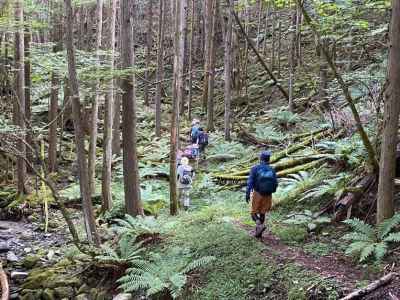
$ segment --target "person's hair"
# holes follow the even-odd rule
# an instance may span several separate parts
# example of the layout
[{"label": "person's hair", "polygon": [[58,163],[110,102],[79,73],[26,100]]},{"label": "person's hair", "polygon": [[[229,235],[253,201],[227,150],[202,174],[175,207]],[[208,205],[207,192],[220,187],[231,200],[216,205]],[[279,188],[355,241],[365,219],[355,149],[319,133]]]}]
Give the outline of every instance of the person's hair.
[{"label": "person's hair", "polygon": [[198,130],[200,131],[204,131],[205,130],[201,127],[200,126]]},{"label": "person's hair", "polygon": [[268,162],[270,161],[271,153],[268,151],[264,151],[262,152],[261,152],[260,156],[260,160],[264,162]]},{"label": "person's hair", "polygon": [[181,165],[189,165],[189,159],[186,157],[182,157],[181,161]]}]

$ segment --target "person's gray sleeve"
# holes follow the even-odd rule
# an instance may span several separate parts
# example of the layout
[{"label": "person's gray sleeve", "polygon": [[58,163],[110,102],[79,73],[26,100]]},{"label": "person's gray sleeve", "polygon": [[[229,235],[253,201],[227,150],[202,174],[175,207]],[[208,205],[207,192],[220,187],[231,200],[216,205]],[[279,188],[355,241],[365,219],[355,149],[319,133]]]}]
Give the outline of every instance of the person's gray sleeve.
[{"label": "person's gray sleeve", "polygon": [[177,172],[177,177],[178,179],[183,176],[183,166],[182,165],[178,167]]}]

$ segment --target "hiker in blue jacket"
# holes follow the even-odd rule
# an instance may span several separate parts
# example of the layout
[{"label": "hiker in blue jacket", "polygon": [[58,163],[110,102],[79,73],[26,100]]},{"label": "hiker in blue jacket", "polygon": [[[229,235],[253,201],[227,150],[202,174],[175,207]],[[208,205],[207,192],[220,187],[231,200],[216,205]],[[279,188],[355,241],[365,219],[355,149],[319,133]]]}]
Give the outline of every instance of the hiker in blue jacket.
[{"label": "hiker in blue jacket", "polygon": [[271,153],[268,151],[262,151],[260,155],[260,163],[252,168],[248,177],[246,193],[246,202],[249,203],[251,199],[251,216],[256,224],[255,237],[260,238],[266,227],[264,226],[266,213],[270,211],[272,206],[272,194],[276,191],[278,184],[276,173],[274,169],[269,164]]}]

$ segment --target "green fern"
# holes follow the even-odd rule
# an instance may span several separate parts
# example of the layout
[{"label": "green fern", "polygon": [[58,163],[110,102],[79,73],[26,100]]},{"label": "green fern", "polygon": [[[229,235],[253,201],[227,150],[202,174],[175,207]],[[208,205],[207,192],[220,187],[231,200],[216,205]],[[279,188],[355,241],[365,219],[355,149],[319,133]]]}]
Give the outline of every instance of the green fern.
[{"label": "green fern", "polygon": [[131,268],[127,269],[126,274],[118,280],[119,288],[126,292],[132,292],[140,290],[146,291],[147,296],[153,296],[167,293],[174,299],[178,298],[181,294],[187,282],[189,272],[205,267],[216,258],[207,256],[193,261],[192,262],[183,249],[178,248],[162,257],[159,255],[153,255],[153,260],[139,268]]},{"label": "green fern", "polygon": [[400,214],[396,214],[391,218],[384,221],[375,228],[372,226],[358,219],[350,219],[343,222],[352,227],[353,231],[343,236],[343,239],[351,241],[351,242],[345,252],[348,255],[355,255],[359,257],[359,261],[363,262],[373,256],[376,261],[381,261],[387,253],[389,248],[390,243],[400,243],[400,232],[392,232],[400,223]]},{"label": "green fern", "polygon": [[125,219],[117,219],[116,221],[118,225],[116,229],[119,234],[123,236],[143,236],[141,235],[151,236],[158,235],[163,232],[163,228],[159,223],[154,217],[143,217],[141,216],[133,217],[129,215],[125,215]]},{"label": "green fern", "polygon": [[142,267],[145,263],[142,254],[144,250],[141,243],[135,243],[135,239],[129,236],[122,236],[118,243],[117,249],[114,249],[109,246],[102,246],[103,254],[96,257],[98,261],[109,264],[120,266],[131,266]]}]

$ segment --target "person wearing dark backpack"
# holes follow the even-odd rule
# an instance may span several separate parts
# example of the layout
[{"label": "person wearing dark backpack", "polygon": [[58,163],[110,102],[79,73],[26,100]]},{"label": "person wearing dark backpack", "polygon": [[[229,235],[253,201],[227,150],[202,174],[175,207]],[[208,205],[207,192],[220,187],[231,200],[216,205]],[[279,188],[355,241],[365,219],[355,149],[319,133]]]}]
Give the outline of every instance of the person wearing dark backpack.
[{"label": "person wearing dark backpack", "polygon": [[189,159],[186,157],[182,157],[181,162],[182,163],[178,166],[177,173],[178,184],[179,194],[179,198],[181,205],[185,208],[183,209],[188,210],[190,205],[190,191],[195,174],[193,169],[189,164]]},{"label": "person wearing dark backpack", "polygon": [[255,237],[260,238],[266,228],[264,224],[265,222],[265,216],[272,206],[272,194],[276,191],[278,184],[276,173],[274,169],[269,164],[271,153],[268,151],[262,151],[260,155],[260,163],[252,168],[248,177],[246,193],[246,201],[248,204],[251,199],[251,216],[256,224]]},{"label": "person wearing dark backpack", "polygon": [[192,124],[191,122],[190,137],[191,143],[194,144],[196,143],[198,138],[200,125],[200,121],[197,119],[193,119]]},{"label": "person wearing dark backpack", "polygon": [[198,147],[199,145],[199,150],[200,154],[203,154],[207,145],[208,145],[208,134],[204,129],[200,127],[198,132],[197,143]]}]

